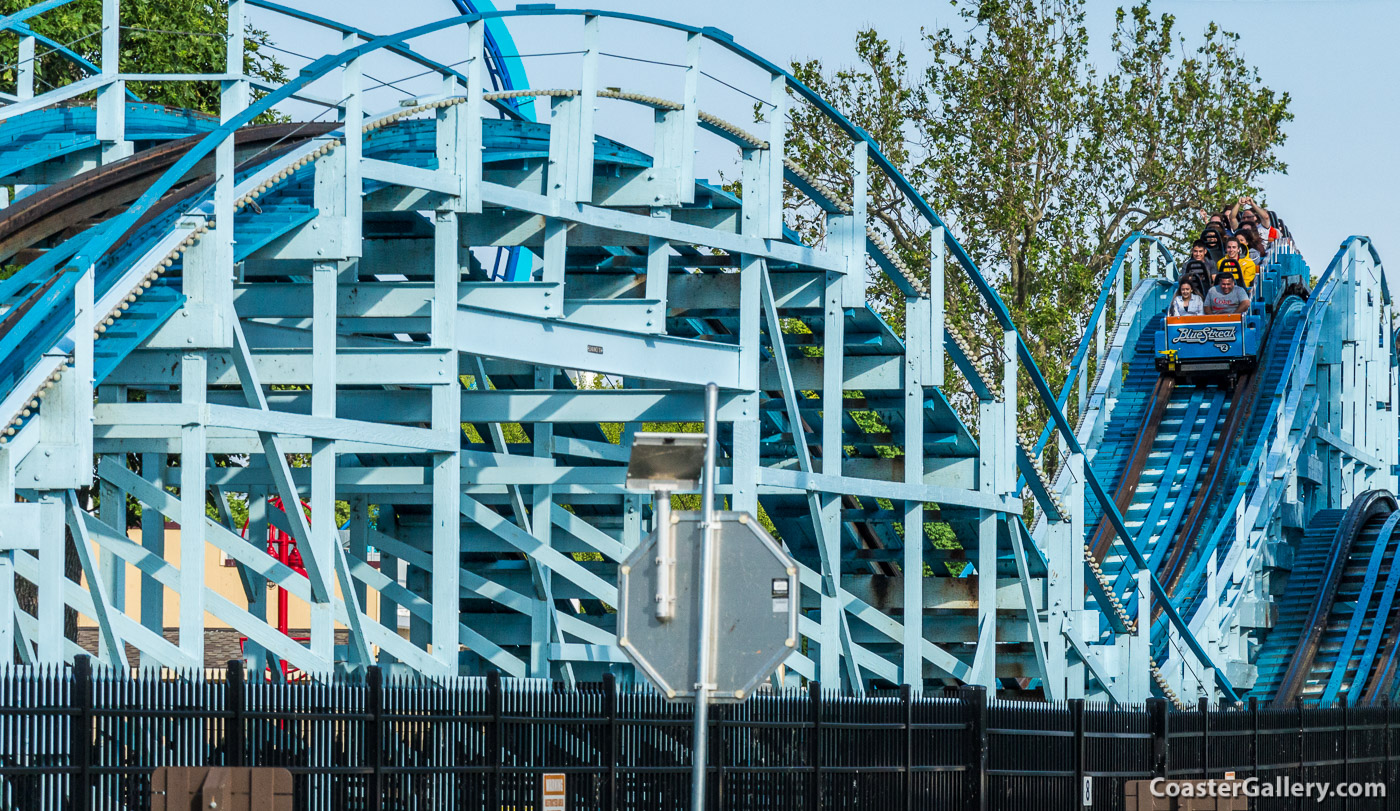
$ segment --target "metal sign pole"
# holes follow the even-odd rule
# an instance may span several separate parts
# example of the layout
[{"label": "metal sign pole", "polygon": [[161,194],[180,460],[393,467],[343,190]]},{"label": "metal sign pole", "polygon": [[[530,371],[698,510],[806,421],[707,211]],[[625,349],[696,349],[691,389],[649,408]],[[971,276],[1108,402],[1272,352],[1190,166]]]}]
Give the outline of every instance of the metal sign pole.
[{"label": "metal sign pole", "polygon": [[658,537],[656,564],[658,576],[657,577],[655,615],[659,621],[670,621],[675,615],[676,587],[675,583],[676,551],[675,530],[671,523],[671,499],[672,491],[668,489],[656,489],[653,493],[655,531]]},{"label": "metal sign pole", "polygon": [[712,678],[711,674],[713,623],[714,542],[717,528],[714,505],[717,433],[716,429],[718,386],[710,382],[706,387],[706,413],[705,424],[707,436],[702,484],[702,502],[703,516],[701,540],[701,567],[698,594],[699,614],[695,692],[693,747],[692,811],[704,811],[705,781],[707,774],[708,734],[707,717]]}]

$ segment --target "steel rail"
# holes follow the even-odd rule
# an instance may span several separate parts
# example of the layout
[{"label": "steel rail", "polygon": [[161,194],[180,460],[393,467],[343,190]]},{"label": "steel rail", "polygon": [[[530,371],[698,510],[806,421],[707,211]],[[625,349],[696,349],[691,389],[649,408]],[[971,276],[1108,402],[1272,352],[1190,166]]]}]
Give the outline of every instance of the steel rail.
[{"label": "steel rail", "polygon": [[1388,493],[1372,491],[1364,495],[1351,505],[1333,537],[1326,570],[1317,585],[1317,594],[1297,645],[1273,701],[1275,707],[1287,707],[1300,695],[1306,681],[1311,674],[1312,665],[1327,627],[1335,596],[1347,565],[1352,546],[1367,522],[1374,517],[1400,508],[1394,496]]},{"label": "steel rail", "polygon": [[[1115,493],[1114,501],[1120,512],[1125,512],[1128,508],[1140,482],[1141,474],[1156,438],[1164,414],[1176,385],[1174,378],[1160,374],[1153,390],[1147,417],[1136,435],[1133,450]],[[1117,534],[1107,519],[1101,516],[1090,544],[1091,552],[1095,559],[1102,563]],[[1123,536],[1124,545],[1136,543],[1134,536]]]}]

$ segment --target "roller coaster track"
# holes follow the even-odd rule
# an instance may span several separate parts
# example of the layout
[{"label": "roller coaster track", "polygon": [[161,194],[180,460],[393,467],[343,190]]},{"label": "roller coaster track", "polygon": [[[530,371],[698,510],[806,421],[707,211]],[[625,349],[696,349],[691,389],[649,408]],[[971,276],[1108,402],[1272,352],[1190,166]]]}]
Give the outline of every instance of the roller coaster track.
[{"label": "roller coaster track", "polygon": [[[1387,482],[1390,473],[1360,451],[1365,477],[1348,487],[1322,481],[1309,462],[1301,474],[1288,468],[1311,452],[1324,456],[1346,450],[1346,443],[1327,440],[1328,399],[1349,396],[1334,386],[1336,367],[1317,366],[1329,340],[1327,329],[1355,334],[1357,311],[1378,312],[1379,290],[1358,298],[1350,291],[1364,279],[1377,280],[1375,253],[1354,239],[1348,240],[1306,303],[1293,295],[1306,275],[1297,256],[1286,252],[1271,259],[1260,298],[1272,304],[1273,325],[1255,374],[1229,391],[1213,386],[1167,386],[1151,368],[1153,337],[1162,320],[1140,290],[1121,311],[1120,330],[1131,329],[1123,344],[1126,374],[1105,363],[1095,387],[1113,394],[1108,417],[1089,411],[1080,435],[1099,442],[1093,465],[1113,488],[1138,545],[1195,631],[1234,639],[1235,672],[1250,680],[1259,668],[1251,694],[1284,703],[1299,697],[1324,703],[1335,701],[1355,678],[1367,688],[1351,690],[1351,700],[1378,700],[1393,689],[1375,649],[1383,637],[1378,630],[1366,644],[1370,616],[1390,610],[1390,600],[1375,583],[1381,515],[1351,553],[1356,526],[1341,534],[1335,548],[1322,549],[1314,534],[1334,538],[1326,509],[1318,513],[1294,563],[1277,626],[1271,629],[1272,594],[1287,568],[1290,553],[1280,534],[1285,525],[1301,528],[1316,505],[1346,504],[1370,482]],[[1122,559],[1121,544],[1088,506],[1086,548],[1116,598],[1131,610],[1136,597],[1126,573],[1113,574]],[[1181,679],[1194,670],[1189,658],[1170,644],[1154,635],[1154,657]],[[1352,396],[1382,399],[1379,407],[1386,410],[1394,380],[1376,387],[1357,379]],[[1326,583],[1348,571],[1348,590],[1327,589]],[[1239,584],[1217,585],[1214,569]],[[1376,348],[1389,349],[1383,337]]]},{"label": "roller coaster track", "polygon": [[[1051,391],[995,290],[938,216],[865,134],[794,78],[719,32],[629,15],[528,6],[506,13],[459,2],[465,16],[385,37],[261,0],[246,4],[342,35],[345,49],[312,61],[280,88],[227,76],[229,99],[256,88],[268,95],[229,107],[218,119],[121,99],[113,71],[0,109],[0,177],[36,188],[0,214],[0,259],[20,267],[0,291],[0,516],[48,543],[0,550],[0,569],[41,585],[38,610],[0,603],[0,641],[34,662],[66,660],[83,650],[56,630],[69,607],[95,624],[97,656],[121,665],[129,642],[148,665],[203,666],[205,613],[242,636],[255,663],[282,659],[313,678],[377,659],[433,679],[485,672],[582,682],[629,672],[616,635],[616,568],[647,531],[651,498],[624,488],[628,441],[638,429],[699,419],[700,386],[721,385],[721,495],[762,518],[800,563],[800,637],[782,675],[860,692],[872,686],[974,683],[1015,695],[1190,698],[1193,691],[1237,698],[1250,680],[1228,632],[1262,570],[1264,526],[1304,521],[1391,474],[1356,475],[1359,434],[1312,431],[1320,411],[1355,406],[1356,367],[1377,354],[1365,345],[1322,391],[1312,377],[1337,343],[1326,339],[1384,286],[1340,265],[1323,276],[1320,301],[1287,305],[1261,371],[1235,391],[1157,380],[1150,351],[1173,262],[1161,244],[1136,233],[1123,242],[1059,395]],[[672,93],[605,87],[599,28],[613,25],[670,41],[688,62]],[[812,107],[848,142],[858,176],[823,180],[785,154],[785,115],[734,121],[755,97]],[[579,75],[560,89],[529,88],[500,35],[506,24],[573,23],[582,28]],[[934,248],[931,269],[915,269],[867,213],[866,171],[899,193]],[[983,353],[943,320],[946,273],[968,281],[998,339]],[[701,54],[719,49],[769,78],[739,103],[702,92]],[[367,116],[360,59],[403,59],[432,84],[414,95],[381,86],[382,113]],[[246,504],[252,533],[273,524],[294,536],[308,572],[302,577],[229,530],[233,502]],[[1308,475],[1350,469],[1346,486],[1277,485],[1278,464],[1322,442],[1339,454]],[[697,136],[735,151],[743,168],[743,196],[696,177]],[[309,645],[275,632],[260,598],[275,583],[308,607]],[[44,550],[66,530],[85,540],[84,585],[68,584]],[[654,155],[597,132],[621,109],[654,125]],[[829,228],[826,245],[807,245],[783,223],[783,201],[793,195]],[[866,303],[867,264],[894,284],[902,334]],[[335,122],[257,126],[260,117],[293,100],[324,105]],[[1052,419],[1036,441],[1022,430],[1017,387],[1027,382]],[[233,595],[209,587],[204,551],[216,548],[238,575]],[[428,59],[415,46],[442,33],[460,34],[468,59]],[[1218,550],[1242,576],[1205,595]],[[117,509],[129,496],[143,505],[140,544]],[[181,594],[177,642],[159,604],[167,591]],[[1268,283],[1300,274],[1297,257],[1278,253]],[[181,524],[179,561],[166,551],[162,515]],[[102,507],[80,504],[94,455]],[[265,509],[270,497],[310,503],[311,516]],[[348,506],[347,544],[326,520]],[[1396,455],[1365,438],[1366,464]],[[1375,270],[1354,241],[1344,257]],[[344,98],[316,99],[339,80]],[[486,250],[516,269],[496,273]],[[93,89],[95,105],[67,103]]]}]

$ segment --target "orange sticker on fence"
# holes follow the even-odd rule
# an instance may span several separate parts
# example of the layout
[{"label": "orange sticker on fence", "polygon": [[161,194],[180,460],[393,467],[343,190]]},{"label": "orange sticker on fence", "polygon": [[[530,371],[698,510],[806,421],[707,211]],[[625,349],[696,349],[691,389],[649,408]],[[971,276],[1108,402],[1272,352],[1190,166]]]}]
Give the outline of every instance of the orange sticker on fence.
[{"label": "orange sticker on fence", "polygon": [[541,807],[543,811],[565,811],[566,805],[565,775],[561,773],[543,774],[542,802]]}]

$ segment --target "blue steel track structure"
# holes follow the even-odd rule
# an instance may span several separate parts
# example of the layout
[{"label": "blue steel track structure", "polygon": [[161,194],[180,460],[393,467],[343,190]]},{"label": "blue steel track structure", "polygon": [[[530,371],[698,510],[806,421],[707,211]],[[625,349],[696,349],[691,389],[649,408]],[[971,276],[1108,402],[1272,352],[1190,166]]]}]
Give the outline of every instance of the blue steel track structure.
[{"label": "blue steel track structure", "polygon": [[[27,664],[62,663],[86,651],[63,633],[67,611],[89,618],[98,630],[95,656],[119,668],[200,668],[211,621],[240,634],[253,677],[278,677],[280,661],[317,680],[373,662],[434,681],[488,673],[572,683],[636,678],[615,636],[616,568],[651,528],[651,497],[623,487],[630,436],[650,425],[700,421],[705,383],[720,385],[720,495],[731,509],[758,512],[800,563],[800,638],[773,682],[809,680],[857,694],[877,686],[979,684],[1004,696],[1089,697],[1134,704],[1150,697],[1380,702],[1395,693],[1400,641],[1396,610],[1396,380],[1391,301],[1379,256],[1366,238],[1350,237],[1319,277],[1282,243],[1263,261],[1260,305],[1270,325],[1256,370],[1234,385],[1164,382],[1152,365],[1176,264],[1162,243],[1137,233],[1123,241],[1059,392],[1044,379],[989,279],[867,135],[785,71],[715,30],[625,14],[526,5],[509,12],[457,1],[459,16],[385,36],[262,0],[232,0],[224,72],[148,75],[119,64],[120,3],[103,0],[102,60],[77,82],[36,93],[31,66],[39,39],[25,22],[70,0],[46,0],[0,22],[19,39],[19,86],[0,95],[0,181],[19,190],[0,218],[0,258],[17,269],[0,287],[0,648]],[[244,76],[243,20],[252,13],[318,29],[343,41],[278,87]],[[830,189],[784,152],[788,112],[798,104],[820,113],[852,168],[846,192]],[[909,268],[867,206],[875,185],[895,190],[928,239],[929,266]],[[124,85],[136,80],[218,82],[218,117],[142,103]],[[944,317],[946,288],[968,282],[998,352],[982,358]],[[281,634],[268,619],[272,586],[306,607],[306,638]],[[901,335],[866,303],[873,273],[893,281],[905,326]],[[821,216],[826,239],[806,245],[785,225],[785,203]],[[540,44],[551,86],[533,87],[509,37]],[[294,537],[305,575],[270,554],[260,540],[272,525]],[[210,550],[238,572],[239,595],[210,588]],[[1029,426],[1016,405],[1023,385],[1052,419]],[[709,154],[743,189],[703,179]],[[957,543],[934,543],[933,524],[946,524]],[[34,585],[37,598],[16,599],[17,578]],[[70,537],[82,577],[67,576]]]}]

